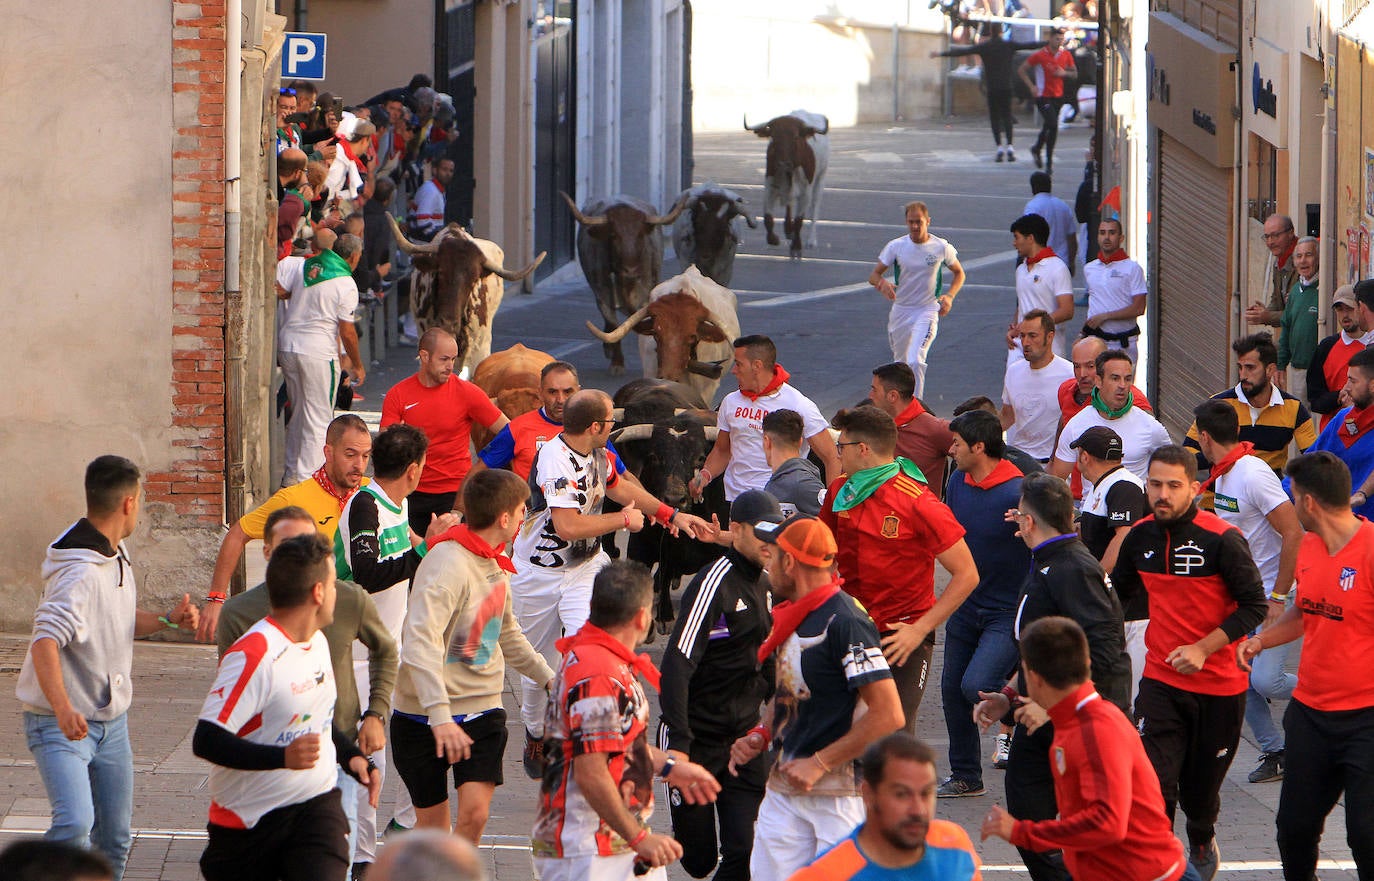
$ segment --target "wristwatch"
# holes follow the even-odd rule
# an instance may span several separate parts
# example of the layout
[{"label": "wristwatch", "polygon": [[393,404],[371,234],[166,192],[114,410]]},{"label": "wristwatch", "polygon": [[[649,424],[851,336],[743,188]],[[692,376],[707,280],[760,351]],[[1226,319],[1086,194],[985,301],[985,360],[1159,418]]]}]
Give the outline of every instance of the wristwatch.
[{"label": "wristwatch", "polygon": [[677,763],[673,757],[669,756],[663,765],[659,770],[657,776],[665,781],[675,767]]},{"label": "wristwatch", "polygon": [[362,713],[362,718],[365,719],[370,716],[377,718],[381,722],[385,723],[385,717],[380,713],[374,710],[368,709]]}]

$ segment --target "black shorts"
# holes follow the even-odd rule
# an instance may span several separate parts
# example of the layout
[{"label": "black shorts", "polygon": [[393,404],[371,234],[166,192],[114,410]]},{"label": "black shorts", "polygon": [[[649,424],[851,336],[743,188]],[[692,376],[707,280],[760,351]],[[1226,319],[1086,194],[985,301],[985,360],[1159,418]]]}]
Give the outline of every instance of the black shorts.
[{"label": "black shorts", "polygon": [[496,709],[461,724],[461,728],[473,741],[469,759],[451,765],[436,755],[436,743],[428,724],[394,713],[391,720],[391,746],[394,764],[416,808],[429,808],[448,800],[446,773],[451,768],[455,787],[471,782],[484,782],[503,785],[503,758],[508,736],[506,711]]}]

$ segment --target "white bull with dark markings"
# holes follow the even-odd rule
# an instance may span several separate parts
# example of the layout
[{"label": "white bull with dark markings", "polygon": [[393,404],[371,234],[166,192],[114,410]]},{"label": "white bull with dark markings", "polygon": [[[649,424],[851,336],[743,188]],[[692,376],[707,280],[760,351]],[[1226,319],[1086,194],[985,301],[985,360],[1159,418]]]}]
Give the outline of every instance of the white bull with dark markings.
[{"label": "white bull with dark markings", "polygon": [[817,245],[816,226],[829,153],[828,138],[828,119],[822,115],[803,110],[796,110],[787,115],[777,117],[762,125],[749,127],[745,118],[745,129],[769,140],[766,153],[764,223],[769,245],[777,245],[781,242],[773,230],[775,213],[784,213],[784,234],[790,241],[790,257],[800,258],[802,253],[802,225],[804,220],[810,220],[806,246],[813,248]]}]

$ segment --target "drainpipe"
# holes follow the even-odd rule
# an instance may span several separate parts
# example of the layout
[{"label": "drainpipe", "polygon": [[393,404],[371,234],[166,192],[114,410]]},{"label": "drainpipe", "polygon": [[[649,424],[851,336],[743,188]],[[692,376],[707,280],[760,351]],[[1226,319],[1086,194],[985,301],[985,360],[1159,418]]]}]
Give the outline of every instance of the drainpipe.
[{"label": "drainpipe", "polygon": [[[240,186],[241,167],[242,13],[243,0],[228,0],[226,7],[226,56],[224,133],[225,153],[225,250],[224,265],[225,325],[225,423],[224,430],[226,479],[225,494],[226,522],[235,522],[242,513],[244,483],[242,389],[245,364],[243,314],[240,277],[241,240]],[[235,574],[236,590],[240,588],[241,574]]]},{"label": "drainpipe", "polygon": [[1335,110],[1335,97],[1331,84],[1335,82],[1336,65],[1334,41],[1327,41],[1326,36],[1332,29],[1330,24],[1334,4],[1328,0],[1323,5],[1322,55],[1324,79],[1320,90],[1323,106],[1323,113],[1319,234],[1321,243],[1318,310],[1319,332],[1324,335],[1331,318],[1331,300],[1339,270],[1335,213],[1337,201],[1336,168],[1337,144],[1337,120]]}]

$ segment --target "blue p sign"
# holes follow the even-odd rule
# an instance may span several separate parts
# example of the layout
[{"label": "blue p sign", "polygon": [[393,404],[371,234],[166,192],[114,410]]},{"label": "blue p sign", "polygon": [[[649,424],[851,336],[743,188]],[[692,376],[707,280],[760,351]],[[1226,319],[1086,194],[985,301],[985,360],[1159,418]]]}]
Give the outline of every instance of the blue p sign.
[{"label": "blue p sign", "polygon": [[282,49],[282,79],[321,80],[325,79],[326,33],[313,33],[287,32],[285,37]]}]

